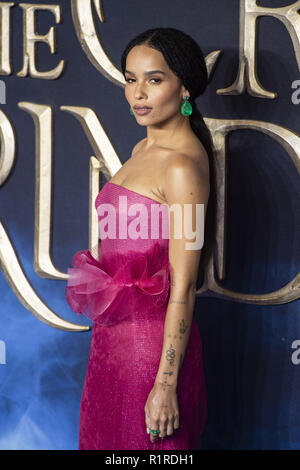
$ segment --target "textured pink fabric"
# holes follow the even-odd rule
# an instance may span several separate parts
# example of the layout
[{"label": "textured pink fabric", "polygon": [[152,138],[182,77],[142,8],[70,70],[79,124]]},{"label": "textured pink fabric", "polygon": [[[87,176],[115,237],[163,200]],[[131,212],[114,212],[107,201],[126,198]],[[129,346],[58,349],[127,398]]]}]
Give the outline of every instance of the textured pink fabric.
[{"label": "textured pink fabric", "polygon": [[[66,291],[66,298],[71,308],[80,315],[84,314],[93,320],[93,328],[89,359],[80,405],[79,436],[79,450],[183,450],[196,449],[207,420],[207,405],[206,386],[202,362],[202,342],[198,326],[194,317],[184,359],[179,376],[177,390],[180,427],[171,435],[152,443],[146,431],[144,407],[155,380],[159,365],[163,343],[164,323],[170,290],[168,254],[169,241],[168,206],[126,188],[109,182],[104,185],[95,201],[96,210],[104,203],[110,203],[116,210],[116,239],[105,238],[106,227],[102,223],[108,213],[98,215],[101,241],[97,260],[88,249],[74,254]],[[144,216],[137,231],[143,229],[144,238],[119,237],[120,222],[126,211],[127,217],[127,227],[130,234],[130,226],[140,214]],[[159,210],[159,228],[158,239],[151,238],[151,226],[154,220],[153,213]],[[139,213],[130,212],[136,203]],[[167,236],[163,228],[167,225]]]}]

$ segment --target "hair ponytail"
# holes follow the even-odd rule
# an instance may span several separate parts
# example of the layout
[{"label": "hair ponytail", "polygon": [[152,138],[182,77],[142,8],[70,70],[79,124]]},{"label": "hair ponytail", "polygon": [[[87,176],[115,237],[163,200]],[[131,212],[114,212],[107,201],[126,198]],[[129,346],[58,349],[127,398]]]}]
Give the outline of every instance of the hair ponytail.
[{"label": "hair ponytail", "polygon": [[195,100],[190,99],[193,111],[189,117],[192,130],[202,143],[207,153],[209,162],[210,186],[210,192],[206,215],[204,237],[204,243],[201,255],[200,267],[204,269],[209,259],[213,254],[213,250],[215,243],[216,217],[216,195],[215,172],[213,149],[211,134],[204,120],[202,115],[197,106]]}]

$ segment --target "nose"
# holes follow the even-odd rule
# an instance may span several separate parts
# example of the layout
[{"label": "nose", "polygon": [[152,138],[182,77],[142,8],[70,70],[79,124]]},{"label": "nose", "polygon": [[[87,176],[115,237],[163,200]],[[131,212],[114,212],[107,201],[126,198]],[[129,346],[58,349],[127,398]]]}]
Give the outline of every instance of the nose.
[{"label": "nose", "polygon": [[143,98],[145,98],[146,94],[145,95],[145,91],[142,84],[138,85],[138,83],[135,88],[134,96],[136,100]]}]

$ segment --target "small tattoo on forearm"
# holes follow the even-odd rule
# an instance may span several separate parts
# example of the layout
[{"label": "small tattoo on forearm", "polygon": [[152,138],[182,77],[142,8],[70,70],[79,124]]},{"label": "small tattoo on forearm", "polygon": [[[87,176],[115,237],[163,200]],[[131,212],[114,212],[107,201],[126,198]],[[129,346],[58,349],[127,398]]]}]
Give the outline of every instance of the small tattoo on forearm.
[{"label": "small tattoo on forearm", "polygon": [[173,372],[171,371],[167,372],[165,372],[163,373],[170,376],[173,375]]},{"label": "small tattoo on forearm", "polygon": [[172,344],[171,343],[169,348],[166,352],[166,359],[169,361],[170,365],[174,365],[175,354],[175,350],[172,346]]},{"label": "small tattoo on forearm", "polygon": [[165,391],[167,386],[171,386],[171,384],[168,384],[166,381],[166,377],[164,381],[165,382],[159,382],[160,385],[161,383],[163,390],[164,391]]},{"label": "small tattoo on forearm", "polygon": [[187,328],[188,328],[188,324],[186,323],[184,319],[180,321],[180,333],[183,334],[184,334]]}]

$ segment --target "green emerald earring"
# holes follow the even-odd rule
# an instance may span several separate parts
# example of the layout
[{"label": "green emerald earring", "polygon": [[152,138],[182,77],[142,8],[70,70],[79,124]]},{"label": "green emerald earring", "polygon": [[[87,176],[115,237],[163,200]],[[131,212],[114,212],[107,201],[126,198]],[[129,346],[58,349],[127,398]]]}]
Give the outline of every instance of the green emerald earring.
[{"label": "green emerald earring", "polygon": [[131,107],[130,108],[130,114],[133,115],[134,113]]},{"label": "green emerald earring", "polygon": [[185,116],[190,116],[188,115],[192,114],[192,107],[190,102],[188,101],[189,97],[187,96],[185,96],[184,99],[185,100],[181,107],[181,113]]}]

